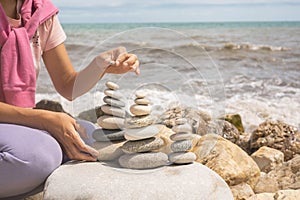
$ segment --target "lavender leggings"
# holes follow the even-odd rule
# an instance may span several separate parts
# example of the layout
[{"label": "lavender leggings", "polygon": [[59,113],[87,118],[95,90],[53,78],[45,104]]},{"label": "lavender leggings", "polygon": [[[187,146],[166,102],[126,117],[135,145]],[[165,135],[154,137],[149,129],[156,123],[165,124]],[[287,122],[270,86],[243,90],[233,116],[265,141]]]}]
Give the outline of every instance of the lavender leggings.
[{"label": "lavender leggings", "polygon": [[[0,124],[0,199],[21,199],[25,197],[42,191],[45,180],[54,170],[62,164],[63,160],[63,153],[60,146],[56,140],[47,133],[47,132],[22,126],[10,124]],[[88,121],[78,120],[77,122],[85,128],[89,136],[89,140],[84,142],[90,145],[93,141],[91,135],[93,131],[96,127]]]}]

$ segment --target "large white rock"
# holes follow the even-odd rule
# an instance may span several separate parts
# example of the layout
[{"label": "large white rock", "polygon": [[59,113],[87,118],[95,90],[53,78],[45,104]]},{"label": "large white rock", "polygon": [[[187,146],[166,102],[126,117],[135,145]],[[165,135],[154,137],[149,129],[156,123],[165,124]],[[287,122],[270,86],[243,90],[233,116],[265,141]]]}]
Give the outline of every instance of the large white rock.
[{"label": "large white rock", "polygon": [[88,163],[66,164],[60,167],[52,173],[46,182],[44,190],[44,200],[72,200],[77,199],[100,200],[164,200],[168,199],[177,200],[187,199],[192,200],[213,200],[217,199],[228,200],[233,200],[231,192],[226,183],[214,172],[208,168],[198,163],[188,165],[176,166],[167,166],[155,169],[143,170],[135,170],[109,167],[97,162],[95,163]]}]

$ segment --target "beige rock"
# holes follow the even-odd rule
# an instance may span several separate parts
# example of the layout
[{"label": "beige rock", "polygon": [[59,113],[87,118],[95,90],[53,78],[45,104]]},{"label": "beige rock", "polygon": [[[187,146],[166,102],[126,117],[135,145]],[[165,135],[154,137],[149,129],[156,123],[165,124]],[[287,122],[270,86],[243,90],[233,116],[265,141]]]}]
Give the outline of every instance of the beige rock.
[{"label": "beige rock", "polygon": [[255,197],[255,194],[252,189],[249,185],[245,183],[242,183],[237,185],[231,186],[230,187],[231,191],[235,200],[247,200],[251,198]]},{"label": "beige rock", "polygon": [[136,91],[135,96],[138,98],[145,98],[146,96],[146,92],[142,90],[138,90],[140,91]]},{"label": "beige rock", "polygon": [[154,124],[157,119],[157,117],[150,115],[146,115],[148,116],[137,116],[129,118],[126,118],[125,123],[125,127],[128,128],[139,128],[148,126]]},{"label": "beige rock", "polygon": [[98,125],[103,128],[106,129],[112,130],[116,129],[120,129],[120,128],[124,127],[124,120],[123,118],[115,117],[107,115],[106,115],[99,117],[97,120]]},{"label": "beige rock", "polygon": [[135,103],[138,105],[149,105],[150,104],[150,100],[149,100],[145,98],[137,98],[136,100],[135,98]]},{"label": "beige rock", "polygon": [[125,107],[125,103],[123,101],[116,99],[106,96],[103,98],[103,101],[107,104],[112,105],[110,106],[121,107]]},{"label": "beige rock", "polygon": [[120,148],[126,153],[138,153],[151,151],[156,150],[160,148],[164,145],[164,140],[158,137],[154,137],[150,138],[141,140],[133,141],[128,141]]},{"label": "beige rock", "polygon": [[209,134],[201,137],[196,145],[192,150],[197,156],[197,161],[203,164],[212,169],[216,172],[230,185],[237,185],[244,182],[248,184],[253,188],[256,185],[260,175],[260,171],[257,165],[251,157],[246,154],[243,150],[236,145],[218,135],[213,134]]},{"label": "beige rock", "polygon": [[279,200],[299,200],[300,196],[300,190],[283,190],[276,192],[274,196],[274,199]]},{"label": "beige rock", "polygon": [[172,153],[168,155],[169,161],[173,163],[180,164],[185,164],[194,162],[196,159],[196,155],[192,152],[174,152],[176,153]]},{"label": "beige rock", "polygon": [[125,129],[125,138],[128,140],[132,140],[132,141],[136,140],[140,140],[150,138],[156,136],[160,131],[163,127],[162,125],[151,125],[149,126],[140,128],[132,129]]},{"label": "beige rock", "polygon": [[261,194],[256,194],[256,200],[274,200],[274,193],[259,193]]},{"label": "beige rock", "polygon": [[102,105],[101,108],[101,109],[105,114],[110,115],[111,115],[119,117],[124,118],[126,114],[125,110],[122,109],[117,107],[113,107],[109,105],[105,104],[106,105]]},{"label": "beige rock", "polygon": [[97,159],[101,161],[112,161],[117,159],[122,155],[124,154],[120,147],[126,142],[124,141],[120,141],[122,142],[94,142],[91,146],[96,149],[99,153]]},{"label": "beige rock", "polygon": [[107,84],[105,84],[107,88],[114,90],[115,90],[119,89],[119,85],[113,82],[109,81],[107,82],[105,83]]},{"label": "beige rock", "polygon": [[275,169],[276,166],[279,166],[283,164],[284,160],[284,154],[280,151],[269,147],[263,146],[258,151],[254,152],[251,156],[257,164],[261,171],[267,173],[272,170]]},{"label": "beige rock", "polygon": [[121,99],[125,97],[118,91],[110,89],[106,89],[105,91],[104,89],[104,93],[105,95],[115,99]]},{"label": "beige rock", "polygon": [[151,112],[152,107],[149,104],[148,106],[144,105],[137,105],[135,104],[130,107],[130,111],[133,115],[138,116],[149,115]]},{"label": "beige rock", "polygon": [[268,176],[266,173],[262,172],[261,171],[259,180],[254,189],[254,192],[257,193],[273,193],[279,190],[279,186],[276,179],[273,178]]}]

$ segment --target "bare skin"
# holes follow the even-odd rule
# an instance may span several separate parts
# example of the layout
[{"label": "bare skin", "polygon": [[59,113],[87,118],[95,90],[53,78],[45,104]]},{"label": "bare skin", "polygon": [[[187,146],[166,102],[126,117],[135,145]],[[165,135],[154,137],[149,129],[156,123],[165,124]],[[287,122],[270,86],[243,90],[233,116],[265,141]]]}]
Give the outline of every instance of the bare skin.
[{"label": "bare skin", "polygon": [[[130,72],[130,71],[140,74],[138,57],[136,55],[127,53],[125,48],[121,47],[102,53],[95,58],[86,68],[78,72],[76,72],[70,60],[64,44],[63,43],[43,53],[43,60],[54,85],[58,93],[67,99],[72,100],[81,95],[89,91],[106,73],[119,74]],[[70,159],[78,160],[95,161],[98,153],[96,150],[83,143],[78,133],[82,134],[84,137],[84,133],[80,127],[73,118],[66,114],[42,110],[23,108],[10,105],[0,102],[0,123],[10,123],[45,130],[51,134],[61,145],[63,150]],[[17,18],[16,7],[16,1],[10,0],[0,0],[0,2],[8,17]],[[115,64],[111,65],[109,64],[112,57]]]}]

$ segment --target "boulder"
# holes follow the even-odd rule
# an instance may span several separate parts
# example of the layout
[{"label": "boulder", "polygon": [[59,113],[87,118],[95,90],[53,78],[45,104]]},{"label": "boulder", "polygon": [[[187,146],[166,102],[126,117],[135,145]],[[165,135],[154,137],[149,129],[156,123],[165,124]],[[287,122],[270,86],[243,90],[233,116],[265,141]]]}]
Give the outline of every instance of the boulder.
[{"label": "boulder", "polygon": [[247,200],[251,198],[255,197],[255,194],[252,189],[249,185],[245,183],[243,183],[233,186],[230,187],[232,193],[235,200]]},{"label": "boulder", "polygon": [[257,150],[263,146],[267,146],[278,150],[284,153],[284,157],[286,161],[292,159],[296,154],[300,154],[300,134],[296,127],[287,124],[280,121],[265,121],[252,133],[250,146],[252,151],[253,152]]},{"label": "boulder", "polygon": [[232,142],[233,143],[237,143],[239,139],[240,135],[240,134],[237,128],[232,124],[227,121],[223,120],[213,120],[215,121],[211,121],[208,123],[207,132],[209,134],[216,134],[220,135],[224,138]]},{"label": "boulder", "polygon": [[272,177],[269,177],[266,173],[262,172],[261,171],[259,180],[254,189],[254,192],[257,193],[271,193],[275,192],[279,190],[279,186],[276,179]]},{"label": "boulder", "polygon": [[260,171],[257,165],[251,157],[239,147],[231,142],[225,139],[218,135],[212,134],[207,134],[209,135],[202,136],[192,150],[197,156],[197,161],[205,165],[219,174],[230,186],[237,185],[244,182],[251,186],[253,189],[258,180],[260,175]]},{"label": "boulder", "polygon": [[230,190],[226,183],[214,172],[208,168],[198,163],[188,165],[172,166],[165,166],[157,169],[139,170],[126,169],[108,166],[98,162],[80,162],[78,163],[70,163],[63,165],[53,172],[47,179],[44,190],[44,200],[62,200],[86,199],[93,200],[128,200],[132,199],[147,200],[163,200],[167,199],[178,200],[186,199],[193,200],[212,200],[217,199],[232,200],[233,198]]},{"label": "boulder", "polygon": [[299,199],[300,195],[300,190],[282,190],[277,192],[276,192],[274,196],[274,199],[279,200],[295,200]]},{"label": "boulder", "polygon": [[279,166],[283,164],[284,160],[284,155],[281,151],[271,148],[264,146],[257,150],[259,151],[254,152],[251,156],[257,164],[261,171],[267,173],[272,170],[275,169],[276,166]]}]

